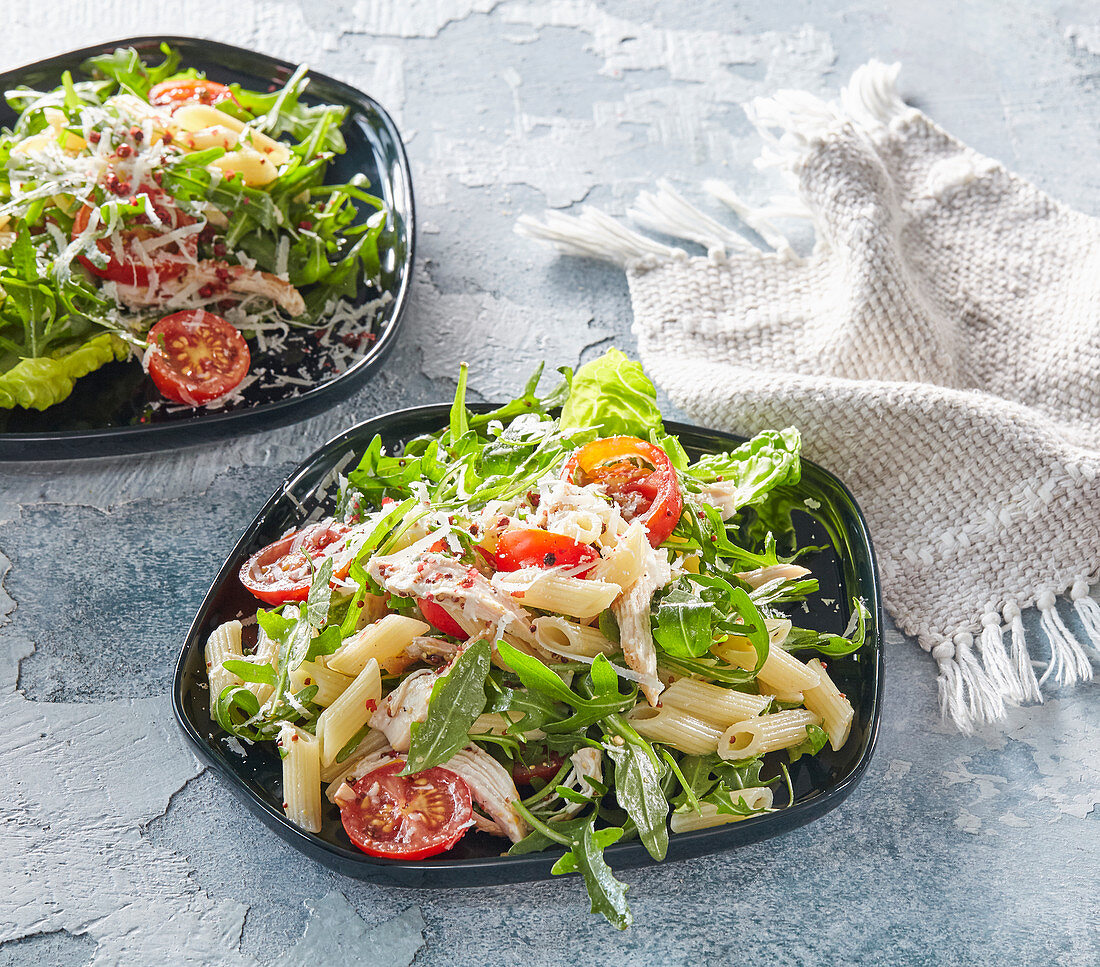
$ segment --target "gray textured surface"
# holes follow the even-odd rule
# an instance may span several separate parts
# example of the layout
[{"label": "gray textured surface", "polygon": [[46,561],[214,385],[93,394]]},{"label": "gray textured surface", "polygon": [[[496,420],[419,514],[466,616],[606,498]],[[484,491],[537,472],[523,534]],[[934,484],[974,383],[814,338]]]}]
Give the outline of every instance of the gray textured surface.
[{"label": "gray textured surface", "polygon": [[0,631],[0,688],[7,731],[0,757],[0,964],[327,962],[317,942],[326,929],[346,932],[403,964],[420,946],[417,907],[426,925],[416,964],[1025,963],[1092,965],[1100,959],[1096,872],[1100,859],[1097,692],[1094,686],[1012,714],[1007,730],[964,739],[938,727],[931,660],[896,632],[887,637],[888,685],[880,744],[866,780],[843,807],[806,829],[732,854],[627,873],[637,925],[623,936],[590,916],[577,882],[438,892],[373,887],[335,876],[300,856],[252,820],[212,774],[201,773],[172,727],[166,694],[180,638],[228,546],[292,464],[343,425],[403,405],[449,398],[457,359],[470,359],[476,392],[490,398],[515,388],[536,358],[574,365],[611,339],[629,349],[629,309],[622,274],[606,266],[559,259],[511,234],[516,215],[588,200],[620,211],[637,190],[666,174],[691,192],[701,178],[718,174],[758,199],[768,193],[768,180],[750,166],[759,149],[736,103],[779,86],[833,89],[869,55],[903,61],[902,91],[958,136],[1086,211],[1100,212],[1100,13],[1094,3],[873,4],[869,3],[527,3],[462,0],[392,3],[208,3],[193,12],[122,0],[91,4],[7,2],[3,68],[100,39],[156,32],[204,35],[300,60],[361,85],[393,110],[408,140],[420,216],[419,275],[403,338],[386,373],[337,410],[297,427],[179,454],[121,460],[0,467],[0,573],[14,609]]}]

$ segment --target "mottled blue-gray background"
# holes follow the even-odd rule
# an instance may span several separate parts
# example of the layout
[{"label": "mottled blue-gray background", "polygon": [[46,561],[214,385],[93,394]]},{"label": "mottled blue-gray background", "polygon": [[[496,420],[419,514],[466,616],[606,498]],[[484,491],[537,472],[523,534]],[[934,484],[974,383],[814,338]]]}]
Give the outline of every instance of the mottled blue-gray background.
[{"label": "mottled blue-gray background", "polygon": [[391,108],[408,142],[420,218],[418,278],[400,342],[386,371],[337,410],[302,425],[213,447],[144,458],[0,467],[0,605],[1,713],[10,729],[0,757],[0,964],[343,963],[325,930],[355,939],[366,963],[462,964],[1094,964],[1100,961],[1097,692],[1092,685],[1011,714],[1007,727],[964,738],[938,725],[933,661],[891,628],[887,637],[887,691],[878,750],[864,782],[841,808],[809,827],[736,853],[626,873],[637,925],[621,935],[590,915],[578,882],[432,892],[363,885],[319,868],[257,824],[210,773],[200,772],[170,722],[167,690],[181,639],[226,550],[293,465],[342,426],[393,408],[450,398],[458,359],[469,360],[476,394],[492,399],[516,388],[536,359],[573,366],[609,345],[632,346],[626,284],[615,268],[556,257],[512,233],[516,216],[587,201],[621,212],[639,190],[665,175],[696,199],[702,178],[720,176],[757,201],[775,186],[750,164],[761,148],[737,105],[782,86],[832,91],[866,58],[903,61],[902,93],[956,135],[1084,211],[1100,212],[1100,10],[1094,2],[851,3],[501,2],[490,0],[207,2],[192,11],[121,1],[7,3],[0,69],[90,42],[137,34],[184,33],[245,45],[309,64],[358,84]]}]

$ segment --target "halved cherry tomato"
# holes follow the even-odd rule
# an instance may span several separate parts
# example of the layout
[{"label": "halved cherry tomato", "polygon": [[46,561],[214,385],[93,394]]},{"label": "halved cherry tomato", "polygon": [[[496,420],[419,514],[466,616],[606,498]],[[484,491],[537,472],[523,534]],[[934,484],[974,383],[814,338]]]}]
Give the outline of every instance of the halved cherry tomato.
[{"label": "halved cherry tomato", "polygon": [[313,569],[309,564],[334,556],[334,577],[346,577],[354,555],[350,553],[340,554],[344,549],[344,540],[350,529],[347,525],[333,520],[326,520],[311,525],[283,537],[252,555],[242,566],[239,573],[241,583],[255,596],[268,604],[280,604],[290,601],[306,600],[311,585]]},{"label": "halved cherry tomato", "polygon": [[181,311],[165,317],[153,326],[147,337],[152,349],[148,358],[148,371],[157,387],[166,398],[187,405],[196,406],[222,397],[239,385],[249,370],[250,353],[244,338],[234,326],[221,317],[201,309]]},{"label": "halved cherry tomato", "polygon": [[443,768],[434,767],[409,776],[397,775],[404,767],[404,762],[394,762],[369,772],[357,781],[353,787],[354,798],[339,801],[342,823],[352,842],[365,853],[373,856],[409,860],[423,859],[452,848],[469,828],[472,815],[472,802],[469,788],[460,776]]},{"label": "halved cherry tomato", "polygon": [[564,763],[564,759],[556,753],[548,749],[544,749],[541,753],[532,753],[532,758],[528,762],[514,761],[512,768],[513,781],[518,785],[530,785],[533,779],[539,779],[545,782],[555,777]]},{"label": "halved cherry tomato", "polygon": [[[514,571],[528,567],[579,566],[590,562],[594,564],[599,558],[598,552],[590,546],[576,541],[569,537],[534,528],[507,530],[501,535],[494,553],[492,562],[498,571]],[[577,573],[583,577],[591,568]]]},{"label": "halved cherry tomato", "polygon": [[[109,259],[104,266],[98,266],[84,255],[77,255],[78,260],[92,273],[108,280],[131,286],[149,286],[151,279],[150,269],[135,251],[138,243],[163,233],[151,225],[143,222],[118,231],[121,251],[121,257],[110,240],[103,238],[96,240],[97,248]],[[158,249],[156,257],[149,259],[160,281],[179,276],[197,257],[198,245],[196,236],[190,236],[181,242],[172,242]],[[195,223],[194,218],[167,202],[163,192],[151,186],[140,186],[134,194],[145,193],[152,200],[154,210],[167,231]],[[76,238],[87,228],[93,209],[91,205],[84,205],[74,218],[72,237]]]},{"label": "halved cherry tomato", "polygon": [[627,520],[640,519],[646,528],[651,546],[656,547],[666,540],[675,528],[683,511],[683,501],[676,472],[664,451],[659,447],[635,437],[619,436],[596,440],[580,448],[564,466],[561,476],[577,484],[595,482],[603,484]]},{"label": "halved cherry tomato", "polygon": [[178,78],[164,81],[153,86],[150,90],[148,99],[151,104],[161,106],[174,106],[190,102],[196,102],[206,104],[216,104],[233,98],[230,88],[217,82],[200,78]]},{"label": "halved cherry tomato", "polygon": [[425,599],[417,599],[417,605],[425,621],[443,633],[457,638],[464,639],[468,637],[465,631],[461,627],[439,603]]}]

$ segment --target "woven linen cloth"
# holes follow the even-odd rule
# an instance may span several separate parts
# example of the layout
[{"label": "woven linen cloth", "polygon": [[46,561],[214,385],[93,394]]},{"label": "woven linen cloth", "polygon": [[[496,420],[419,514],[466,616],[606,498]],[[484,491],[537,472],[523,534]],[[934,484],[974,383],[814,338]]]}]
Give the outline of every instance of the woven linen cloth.
[{"label": "woven linen cloth", "polygon": [[[1100,607],[1088,591],[1100,576],[1100,221],[1068,209],[997,163],[970,150],[896,95],[897,68],[873,62],[858,70],[836,103],[788,90],[746,108],[767,144],[762,160],[779,168],[798,194],[761,209],[745,205],[722,183],[705,186],[773,248],[765,253],[666,186],[641,196],[631,215],[646,228],[701,243],[709,254],[698,258],[639,234],[596,210],[520,222],[518,231],[551,241],[564,251],[618,261],[627,270],[641,361],[674,402],[702,423],[744,434],[791,424],[802,430],[805,454],[838,474],[864,509],[879,558],[885,606],[903,631],[914,636],[937,661],[942,714],[963,730],[1003,718],[1008,704],[1042,700],[1041,685],[1091,679],[1090,653],[1100,651]],[[770,220],[777,215],[810,217],[817,237],[812,256],[799,258]],[[1034,606],[1040,611],[1039,629],[1025,631],[1019,609]]]}]

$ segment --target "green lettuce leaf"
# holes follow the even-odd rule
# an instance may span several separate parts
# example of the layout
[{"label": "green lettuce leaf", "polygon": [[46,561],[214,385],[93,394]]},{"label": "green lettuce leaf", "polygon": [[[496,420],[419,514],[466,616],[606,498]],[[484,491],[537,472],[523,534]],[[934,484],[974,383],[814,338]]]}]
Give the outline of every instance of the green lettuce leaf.
[{"label": "green lettuce leaf", "polygon": [[800,479],[800,459],[801,441],[799,433],[795,428],[789,427],[781,431],[763,431],[732,451],[706,455],[689,468],[689,475],[702,482],[709,483],[720,479],[734,484],[734,503],[739,507],[756,505],[775,487],[797,484]]},{"label": "green lettuce leaf", "polygon": [[124,360],[128,354],[128,347],[120,338],[112,333],[101,333],[73,351],[58,357],[47,356],[22,359],[0,377],[0,407],[9,409],[18,406],[30,409],[43,410],[64,400],[72,393],[76,380],[113,360]]},{"label": "green lettuce leaf", "polygon": [[602,356],[581,366],[573,376],[568,397],[563,405],[560,421],[561,428],[594,428],[603,436],[627,435],[649,439],[652,431],[662,433],[663,425],[654,387],[639,362],[629,360],[621,351],[611,348]]}]

